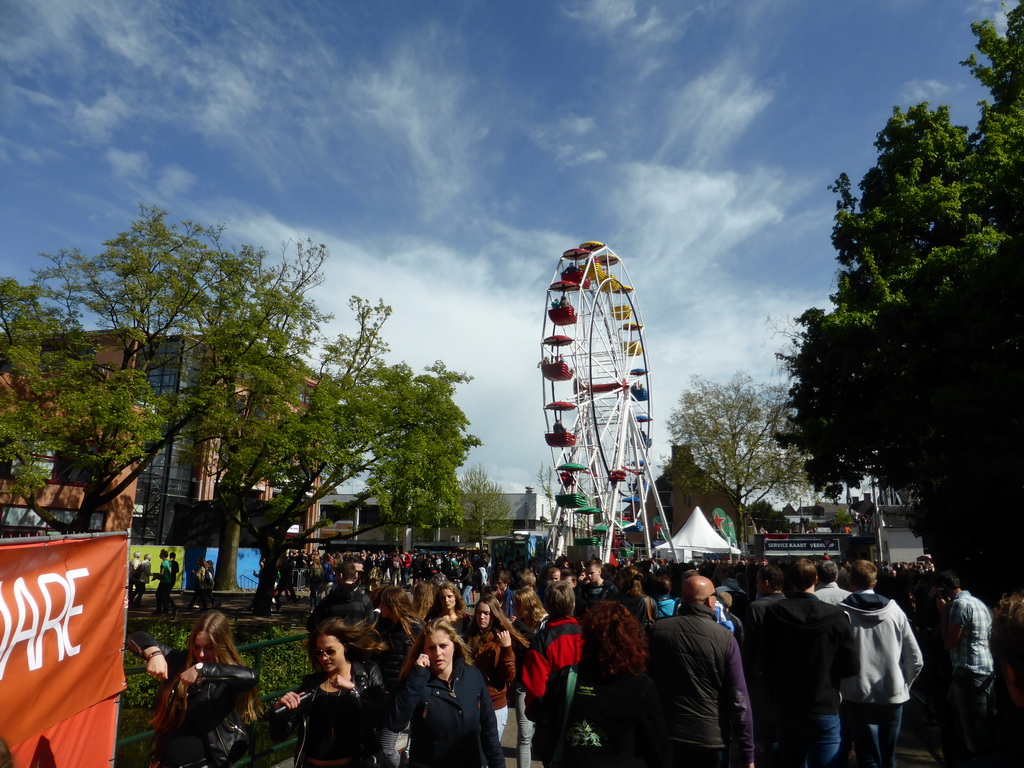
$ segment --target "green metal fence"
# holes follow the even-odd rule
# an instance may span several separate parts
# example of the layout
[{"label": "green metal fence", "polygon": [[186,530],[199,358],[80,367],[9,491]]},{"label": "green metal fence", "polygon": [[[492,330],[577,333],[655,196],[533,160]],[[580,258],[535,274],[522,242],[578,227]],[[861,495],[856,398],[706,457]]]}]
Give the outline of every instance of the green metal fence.
[{"label": "green metal fence", "polygon": [[[256,752],[255,723],[247,725],[249,737],[249,753],[241,760],[233,764],[237,768],[253,765],[257,760],[281,751],[294,749],[297,739],[292,738]],[[238,646],[240,652],[252,652],[254,656],[253,668],[258,676],[262,670],[263,649],[272,646],[296,642],[307,639],[308,634],[297,634],[290,636]],[[150,739],[153,735],[154,730],[148,730],[143,732],[119,739],[116,743],[117,749]],[[265,703],[278,698],[293,688],[287,688],[262,694],[259,700]],[[125,672],[126,676],[145,673],[145,665],[127,668]]]}]

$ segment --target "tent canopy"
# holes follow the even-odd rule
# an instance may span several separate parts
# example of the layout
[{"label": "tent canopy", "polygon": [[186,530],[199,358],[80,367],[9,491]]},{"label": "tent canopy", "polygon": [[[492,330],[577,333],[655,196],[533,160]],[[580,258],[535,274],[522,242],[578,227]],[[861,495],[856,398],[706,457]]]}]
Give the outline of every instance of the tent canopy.
[{"label": "tent canopy", "polygon": [[733,547],[720,535],[714,530],[699,506],[694,508],[688,520],[672,538],[672,546],[667,542],[657,546],[654,550],[663,557],[667,553],[671,554],[673,545],[678,554],[683,550],[690,550],[698,552],[726,554],[740,554],[739,549]]}]

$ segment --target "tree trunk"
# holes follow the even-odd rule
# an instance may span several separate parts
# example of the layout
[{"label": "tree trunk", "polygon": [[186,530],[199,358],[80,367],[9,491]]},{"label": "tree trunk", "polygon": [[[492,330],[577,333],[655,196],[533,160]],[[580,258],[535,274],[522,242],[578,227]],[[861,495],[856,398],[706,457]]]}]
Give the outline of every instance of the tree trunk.
[{"label": "tree trunk", "polygon": [[237,563],[240,535],[240,526],[234,517],[225,510],[222,510],[222,520],[219,539],[219,550],[215,578],[215,588],[224,591],[237,591]]}]

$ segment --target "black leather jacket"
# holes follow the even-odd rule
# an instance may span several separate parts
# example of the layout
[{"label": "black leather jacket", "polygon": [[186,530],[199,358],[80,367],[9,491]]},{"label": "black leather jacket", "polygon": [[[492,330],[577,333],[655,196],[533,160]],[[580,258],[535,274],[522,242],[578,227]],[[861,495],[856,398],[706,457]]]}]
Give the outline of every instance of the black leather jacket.
[{"label": "black leather jacket", "polygon": [[[189,704],[210,727],[202,736],[207,760],[212,768],[226,768],[233,762],[241,758],[244,751],[246,732],[235,705],[237,695],[256,686],[258,681],[256,673],[248,667],[215,663],[204,663],[201,683],[189,690]],[[164,654],[168,665],[168,680],[161,684],[161,695],[167,686],[175,684],[177,678],[185,669],[187,653],[160,643],[144,632],[131,633],[127,640],[127,650],[141,658],[143,649],[158,646]]]},{"label": "black leather jacket", "polygon": [[[342,738],[350,739],[358,742],[363,758],[374,754],[380,749],[379,734],[385,714],[386,697],[383,678],[379,668],[375,663],[352,661],[355,688],[351,695],[355,697],[358,713],[357,717],[348,717],[337,723],[339,732],[344,731]],[[284,740],[296,727],[300,729],[295,755],[295,768],[304,766],[307,746],[306,737],[314,699],[306,696],[297,709],[290,710],[282,707],[274,707],[269,714],[270,735],[275,742]],[[326,678],[324,671],[305,676],[296,690],[300,694],[315,691]],[[337,697],[317,698],[317,702],[327,702],[327,707],[338,701]]]}]

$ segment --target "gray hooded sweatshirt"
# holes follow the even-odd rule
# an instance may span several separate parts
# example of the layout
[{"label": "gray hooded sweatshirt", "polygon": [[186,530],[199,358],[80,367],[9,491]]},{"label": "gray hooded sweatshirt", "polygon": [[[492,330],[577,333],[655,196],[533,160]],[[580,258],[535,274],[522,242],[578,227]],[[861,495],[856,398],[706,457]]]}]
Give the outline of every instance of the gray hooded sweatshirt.
[{"label": "gray hooded sweatshirt", "polygon": [[910,687],[923,667],[922,655],[906,615],[895,602],[875,593],[854,593],[837,605],[849,615],[861,661],[859,674],[842,679],[840,687],[843,700],[856,703],[889,704],[900,704],[908,700]]}]

